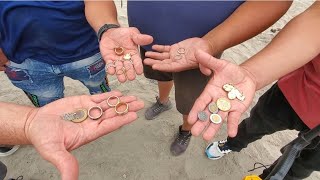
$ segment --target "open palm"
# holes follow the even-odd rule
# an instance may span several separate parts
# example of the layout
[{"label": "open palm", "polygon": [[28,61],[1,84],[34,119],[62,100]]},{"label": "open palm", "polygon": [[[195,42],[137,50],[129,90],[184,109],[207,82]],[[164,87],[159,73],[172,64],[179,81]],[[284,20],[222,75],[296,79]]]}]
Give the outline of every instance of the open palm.
[{"label": "open palm", "polygon": [[228,135],[232,137],[236,136],[239,122],[242,113],[246,111],[251,103],[256,89],[256,84],[254,80],[247,71],[240,66],[224,60],[220,60],[215,58],[208,54],[202,51],[197,51],[195,55],[196,59],[203,67],[201,71],[208,75],[207,69],[213,70],[214,75],[210,80],[202,93],[196,101],[190,113],[188,119],[188,123],[193,124],[192,131],[191,129],[193,135],[198,136],[204,131],[203,138],[208,141],[212,139],[219,129],[222,124],[214,124],[209,121],[197,121],[197,115],[199,111],[205,111],[209,114],[207,106],[212,102],[216,102],[218,98],[227,97],[227,93],[222,89],[223,85],[228,83],[233,85],[245,95],[245,101],[236,100],[230,100],[231,104],[231,109],[227,112],[219,111],[218,114],[227,121]]},{"label": "open palm", "polygon": [[155,45],[151,48],[158,52],[146,52],[146,57],[149,57],[144,60],[144,64],[152,66],[152,69],[167,72],[178,72],[186,70],[198,68],[198,63],[195,57],[195,52],[199,49],[209,53],[210,47],[209,43],[201,38],[190,38],[170,46],[160,45]]},{"label": "open palm", "polygon": [[[107,65],[107,72],[112,75],[116,74],[119,81],[124,82],[127,80],[135,80],[136,74],[141,75],[143,71],[142,61],[138,49],[138,45],[146,45],[152,43],[153,39],[151,36],[140,33],[138,29],[131,27],[128,28],[124,27],[116,28],[110,29],[106,32],[103,35],[100,42],[100,48],[101,54]],[[129,61],[120,61],[123,59],[123,55],[129,53],[133,56],[131,56],[132,63]],[[114,50],[114,49],[118,47],[122,47],[124,51],[122,55],[117,55]],[[115,73],[124,67],[127,69],[126,74],[121,74]],[[108,66],[112,64],[115,66]]]},{"label": "open palm", "polygon": [[[136,111],[140,110],[144,106],[142,101],[138,101],[135,97],[131,96],[123,97],[120,92],[111,92],[98,95],[90,96],[87,95],[70,97],[64,98],[49,104],[32,112],[26,125],[26,134],[28,138],[42,157],[55,165],[61,173],[63,180],[74,180],[78,179],[78,164],[76,158],[68,152],[90,142],[119,128],[124,125],[129,123],[137,119]],[[75,123],[61,119],[62,114],[73,112],[77,109],[82,108],[88,109],[93,106],[99,105],[104,112],[103,116],[97,120],[88,119],[80,123]],[[129,105],[129,112],[122,116],[117,116],[113,108],[109,108],[105,100],[109,97],[114,95],[119,96],[122,102],[127,102]]]}]

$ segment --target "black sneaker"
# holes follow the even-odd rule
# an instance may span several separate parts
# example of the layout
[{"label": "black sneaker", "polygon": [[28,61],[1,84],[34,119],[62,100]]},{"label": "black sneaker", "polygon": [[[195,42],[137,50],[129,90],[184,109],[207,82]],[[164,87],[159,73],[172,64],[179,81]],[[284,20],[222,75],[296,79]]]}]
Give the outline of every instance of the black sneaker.
[{"label": "black sneaker", "polygon": [[151,120],[157,117],[157,116],[163,112],[168,110],[172,108],[172,104],[170,100],[167,101],[169,102],[163,103],[160,102],[158,97],[156,97],[156,101],[152,106],[147,109],[145,113],[145,117],[147,120]]},{"label": "black sneaker", "polygon": [[170,150],[172,154],[172,155],[177,156],[181,155],[184,151],[185,152],[188,146],[192,135],[190,131],[184,131],[182,130],[182,126],[180,126],[179,129],[179,131],[176,138],[172,144],[171,145]]},{"label": "black sneaker", "polygon": [[0,180],[3,180],[6,176],[7,172],[7,168],[5,164],[3,164],[0,160]]},{"label": "black sneaker", "polygon": [[0,147],[0,157],[3,157],[8,156],[14,153],[19,149],[19,145],[14,145],[16,146],[4,146]]}]

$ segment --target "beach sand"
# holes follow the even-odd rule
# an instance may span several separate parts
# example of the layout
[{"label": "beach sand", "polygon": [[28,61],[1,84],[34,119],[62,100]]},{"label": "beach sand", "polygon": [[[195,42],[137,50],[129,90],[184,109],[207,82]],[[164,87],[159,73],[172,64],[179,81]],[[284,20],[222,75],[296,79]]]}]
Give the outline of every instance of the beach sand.
[{"label": "beach sand", "polygon": [[[247,170],[252,169],[255,162],[260,162],[266,165],[271,163],[280,156],[280,148],[298,136],[296,131],[285,131],[273,134],[251,144],[245,149],[239,153],[233,153],[217,161],[208,160],[204,155],[204,150],[207,144],[202,138],[192,138],[189,148],[184,154],[178,157],[173,157],[170,153],[169,148],[174,136],[182,122],[180,114],[174,109],[167,111],[153,121],[147,121],[144,117],[145,109],[139,112],[139,118],[135,122],[72,152],[77,157],[80,167],[80,180],[115,180],[119,179],[156,180],[184,180],[188,179],[197,180],[213,179],[218,180],[241,180],[245,175],[254,174],[261,174],[262,168],[248,174]],[[55,167],[41,158],[32,146],[22,146],[14,155],[4,158],[0,158],[8,167],[8,173],[7,178],[15,178],[22,174],[26,180],[56,180],[60,178],[59,173]],[[277,34],[270,32],[271,28],[281,28],[293,17],[308,7],[312,2],[300,1],[295,2],[286,15],[269,29],[249,41],[225,51],[222,59],[227,59],[239,64],[253,55],[264,47]],[[128,95],[135,95],[142,99],[147,107],[153,103],[157,94],[157,86],[155,81],[148,80],[142,76],[131,82],[119,83],[115,78],[108,76],[112,89],[117,89]],[[32,105],[22,91],[14,87],[9,81],[4,73],[0,72],[1,89],[0,94],[0,101],[13,102],[19,104]],[[65,92],[66,96],[89,94],[83,85],[66,77],[65,82],[66,88]],[[120,2],[116,2],[119,10],[119,19],[122,24],[126,24],[126,2],[121,9]],[[226,126],[224,125],[215,139],[220,140],[226,138]],[[266,88],[256,93],[254,103],[268,89]],[[307,179],[313,180],[320,179],[320,173],[317,172]],[[174,101],[174,91],[170,96]],[[248,116],[250,112],[246,112],[243,117]]]}]

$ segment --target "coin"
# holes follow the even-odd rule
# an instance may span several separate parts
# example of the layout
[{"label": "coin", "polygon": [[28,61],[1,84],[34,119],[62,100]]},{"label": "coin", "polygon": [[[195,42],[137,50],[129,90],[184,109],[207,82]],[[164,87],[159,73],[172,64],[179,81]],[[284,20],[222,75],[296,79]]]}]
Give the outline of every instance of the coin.
[{"label": "coin", "polygon": [[132,54],[128,53],[124,55],[123,58],[125,60],[131,60],[131,55]]},{"label": "coin", "polygon": [[222,121],[222,119],[220,115],[218,114],[211,114],[210,117],[210,121],[215,124],[220,124]]},{"label": "coin", "polygon": [[219,109],[218,108],[215,102],[213,102],[209,104],[208,107],[209,111],[214,114],[218,112]]},{"label": "coin", "polygon": [[74,119],[73,114],[75,113],[67,113],[65,114],[64,114],[60,117],[64,120],[70,121]]},{"label": "coin", "polygon": [[233,89],[234,89],[236,88],[232,85],[228,83],[228,84],[223,85],[223,89],[228,92],[232,90]]},{"label": "coin", "polygon": [[199,120],[204,121],[206,121],[208,118],[208,116],[206,112],[202,111],[200,111],[199,113],[198,111],[198,116]]},{"label": "coin", "polygon": [[222,111],[227,111],[231,109],[231,105],[230,101],[226,98],[222,97],[223,98],[219,98],[216,103],[218,108]]},{"label": "coin", "polygon": [[237,95],[237,99],[241,100],[239,101],[244,101],[245,99],[245,97],[240,91]]},{"label": "coin", "polygon": [[77,123],[83,122],[83,121],[87,119],[88,115],[87,114],[87,110],[85,109],[77,109],[79,110],[75,111],[73,115],[74,119],[70,121]]},{"label": "coin", "polygon": [[235,99],[240,92],[238,90],[234,89],[233,89],[229,92],[228,93],[228,99],[233,100]]}]

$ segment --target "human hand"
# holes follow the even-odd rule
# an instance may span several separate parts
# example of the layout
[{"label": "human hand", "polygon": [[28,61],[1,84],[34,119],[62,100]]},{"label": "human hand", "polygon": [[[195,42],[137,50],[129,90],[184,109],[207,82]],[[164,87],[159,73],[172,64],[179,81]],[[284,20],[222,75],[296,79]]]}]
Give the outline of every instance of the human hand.
[{"label": "human hand", "polygon": [[[78,180],[78,164],[76,158],[68,152],[75,149],[115,130],[137,119],[136,111],[143,109],[144,103],[133,96],[122,96],[120,92],[111,92],[92,96],[84,95],[80,96],[68,97],[58,100],[40,108],[38,108],[31,112],[26,124],[25,129],[26,136],[43,158],[55,165],[59,170],[61,172],[62,180]],[[88,108],[99,105],[104,112],[101,118],[97,120],[88,119],[80,123],[75,123],[61,119],[62,114],[73,112],[77,109],[81,108],[90,109]],[[130,106],[127,114],[118,117],[113,108],[110,108],[107,104],[106,99],[111,96],[116,96],[120,97],[121,102],[126,102]]]},{"label": "human hand", "polygon": [[213,70],[214,76],[210,80],[202,93],[199,97],[195,102],[193,107],[189,114],[188,122],[193,125],[191,131],[194,136],[199,136],[204,130],[203,137],[207,141],[211,140],[221,127],[222,123],[218,124],[211,123],[210,121],[200,121],[197,116],[198,112],[205,111],[208,115],[209,113],[207,106],[212,102],[216,102],[218,98],[227,97],[227,94],[222,87],[228,83],[233,85],[240,91],[245,95],[244,102],[236,99],[230,100],[231,108],[228,112],[220,111],[217,113],[221,116],[222,120],[226,120],[227,124],[228,134],[229,137],[233,137],[236,136],[240,117],[248,108],[252,101],[255,93],[256,87],[256,83],[254,78],[247,70],[242,67],[227,61],[217,59],[206,53],[202,51],[197,51],[195,55],[198,62],[204,67],[200,69],[205,75],[210,75]]},{"label": "human hand", "polygon": [[[124,82],[127,80],[135,80],[136,74],[141,75],[143,72],[142,60],[141,59],[138,48],[138,45],[146,45],[152,43],[153,39],[152,36],[141,34],[137,28],[131,27],[126,28],[125,26],[120,28],[114,28],[110,29],[102,35],[100,43],[100,48],[101,54],[106,63],[106,69],[108,73],[112,75],[116,74],[119,81]],[[118,52],[124,51],[122,53],[116,54],[115,49],[120,47],[124,48],[119,50]],[[124,55],[129,54],[130,60],[124,60]],[[123,71],[123,68],[127,69]],[[116,73],[121,72],[123,73]]]},{"label": "human hand", "polygon": [[145,54],[147,58],[144,60],[144,64],[152,66],[152,69],[167,72],[178,72],[186,70],[198,68],[198,63],[195,57],[195,52],[200,49],[208,53],[213,54],[214,53],[209,42],[201,38],[190,38],[170,46],[160,45],[153,45],[152,49],[158,52],[151,52],[149,51]]},{"label": "human hand", "polygon": [[0,50],[0,71],[3,71],[7,68],[5,66],[9,64],[9,62],[7,58],[3,52],[1,48]]}]

